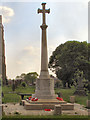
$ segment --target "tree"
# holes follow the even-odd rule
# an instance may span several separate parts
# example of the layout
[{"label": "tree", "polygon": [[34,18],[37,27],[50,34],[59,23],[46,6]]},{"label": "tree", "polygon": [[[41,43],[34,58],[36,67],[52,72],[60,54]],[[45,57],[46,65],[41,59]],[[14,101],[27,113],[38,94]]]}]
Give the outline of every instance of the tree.
[{"label": "tree", "polygon": [[32,72],[27,74],[26,74],[24,78],[27,84],[29,84],[29,83],[33,85],[38,75],[36,72]]},{"label": "tree", "polygon": [[16,79],[20,79],[18,78],[24,79],[24,78],[26,74],[24,73],[23,72],[20,76],[16,76]]},{"label": "tree", "polygon": [[49,63],[49,67],[52,71],[54,70],[57,76],[60,80],[62,80],[64,88],[66,85],[66,83],[68,83],[68,87],[70,87],[73,83],[74,74],[77,69],[80,69],[78,70],[83,71],[85,79],[88,79],[88,77],[90,78],[88,75],[88,66],[90,66],[90,44],[84,41],[84,42],[73,41],[69,41],[65,43],[58,46],[52,54],[52,56],[50,58]]}]

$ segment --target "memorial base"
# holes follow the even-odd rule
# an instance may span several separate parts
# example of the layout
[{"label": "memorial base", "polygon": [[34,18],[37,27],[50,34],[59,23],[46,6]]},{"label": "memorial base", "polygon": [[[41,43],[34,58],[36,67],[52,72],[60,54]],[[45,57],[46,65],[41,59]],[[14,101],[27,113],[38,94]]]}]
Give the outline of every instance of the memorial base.
[{"label": "memorial base", "polygon": [[35,94],[34,94],[31,96],[35,98],[36,97],[39,99],[56,99],[57,96],[59,96],[55,94],[54,87],[54,79],[51,79],[48,74],[49,73],[43,73],[43,75],[41,74],[40,78],[36,80],[36,87]]},{"label": "memorial base", "polygon": [[31,101],[30,103],[25,100],[21,101],[24,102],[21,104],[23,104],[25,109],[28,110],[39,110],[50,109],[54,110],[55,105],[61,105],[62,110],[74,110],[74,104],[68,103],[67,103],[64,101],[60,101],[56,99],[47,99],[49,100],[45,99],[46,100],[42,99],[37,100],[39,101]]}]

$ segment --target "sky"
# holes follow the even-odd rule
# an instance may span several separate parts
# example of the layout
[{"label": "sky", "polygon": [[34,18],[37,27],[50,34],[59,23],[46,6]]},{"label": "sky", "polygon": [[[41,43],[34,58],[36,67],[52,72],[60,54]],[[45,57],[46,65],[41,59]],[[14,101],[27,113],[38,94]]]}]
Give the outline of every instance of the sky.
[{"label": "sky", "polygon": [[[7,76],[8,80],[10,78],[12,79],[19,75],[23,73],[34,72],[40,73],[41,59],[41,31],[40,26],[42,23],[42,14],[38,14],[37,11],[38,8],[42,8],[41,4],[42,0],[37,2],[37,0],[33,2],[28,1],[26,2],[23,0],[19,2],[13,0],[13,2],[10,2],[10,0],[7,3],[5,0],[2,2],[0,2],[0,12],[3,16],[4,33],[5,43],[6,64],[6,68]],[[49,1],[48,3],[46,0],[46,9],[50,8],[50,14],[46,14],[46,23],[48,26],[47,31],[48,51],[48,61],[52,53],[59,45],[64,43],[69,40],[86,41],[88,41],[88,3],[86,2],[76,2],[71,0],[69,3],[68,1],[62,2]],[[51,70],[50,73],[51,75]]]}]

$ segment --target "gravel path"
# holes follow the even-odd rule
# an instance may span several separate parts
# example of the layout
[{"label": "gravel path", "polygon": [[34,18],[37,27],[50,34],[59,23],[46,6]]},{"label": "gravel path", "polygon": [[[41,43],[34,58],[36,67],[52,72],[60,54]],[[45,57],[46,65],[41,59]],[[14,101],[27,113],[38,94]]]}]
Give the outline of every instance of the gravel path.
[{"label": "gravel path", "polygon": [[[23,106],[19,105],[19,103],[16,104],[8,103],[7,104],[3,104],[4,107],[3,108],[6,116],[7,115],[14,115],[16,112],[21,114],[22,115],[53,115],[54,111],[55,110],[50,111],[38,110],[25,110]],[[88,109],[84,108],[84,106],[79,104],[74,103],[74,110],[68,110],[64,111],[66,110],[62,111],[62,114],[69,115],[88,115]]]}]

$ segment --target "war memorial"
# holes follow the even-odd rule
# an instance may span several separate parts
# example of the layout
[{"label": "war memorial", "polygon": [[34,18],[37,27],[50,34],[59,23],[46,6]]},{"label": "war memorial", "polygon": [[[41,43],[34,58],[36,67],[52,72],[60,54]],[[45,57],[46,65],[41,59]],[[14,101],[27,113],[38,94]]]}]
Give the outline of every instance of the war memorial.
[{"label": "war memorial", "polygon": [[41,70],[40,74],[39,79],[36,80],[36,87],[35,94],[32,95],[33,98],[37,97],[38,99],[38,101],[33,101],[27,102],[26,100],[22,100],[23,106],[24,104],[25,109],[30,110],[39,110],[50,109],[54,109],[56,104],[57,109],[59,107],[60,109],[65,110],[72,110],[74,109],[74,105],[70,103],[68,103],[64,101],[60,101],[56,99],[57,97],[56,93],[55,95],[54,86],[54,80],[50,78],[48,68],[48,58],[47,45],[47,41],[46,30],[48,26],[46,24],[46,18],[45,14],[48,13],[48,14],[50,13],[50,9],[45,9],[45,7],[46,3],[42,3],[41,6],[42,4],[42,9],[38,9],[38,13],[42,13],[42,17],[43,21],[42,25],[40,27],[42,30],[42,39],[41,43],[42,41],[41,46],[42,44],[41,49]]},{"label": "war memorial", "polygon": [[[87,100],[87,108],[84,107],[84,105],[80,104],[81,103],[76,101],[78,100],[79,101],[77,95],[81,96],[82,98],[82,93],[84,93],[83,85],[82,80],[83,80],[83,76],[78,76],[78,83],[77,88],[75,92],[75,94],[69,92],[68,94],[70,93],[69,97],[65,97],[70,99],[65,99],[64,96],[65,96],[65,92],[70,91],[72,88],[66,88],[66,90],[63,86],[63,88],[59,87],[60,90],[62,89],[67,91],[61,92],[62,96],[58,96],[60,95],[60,93],[56,94],[57,92],[55,94],[55,80],[52,78],[51,77],[48,68],[48,54],[47,35],[47,30],[48,26],[46,23],[46,14],[49,14],[50,12],[50,8],[48,9],[46,9],[46,3],[41,3],[42,9],[38,9],[37,13],[40,14],[42,14],[42,25],[40,26],[41,30],[41,66],[39,78],[36,79],[36,83],[34,87],[34,89],[35,89],[34,94],[32,94],[33,92],[29,91],[33,88],[33,86],[31,86],[27,85],[26,88],[21,86],[21,84],[17,85],[19,86],[15,88],[16,89],[11,91],[12,83],[6,86],[5,87],[4,85],[6,85],[6,73],[5,54],[5,49],[4,32],[4,28],[2,22],[2,17],[0,14],[0,76],[2,77],[3,85],[3,87],[11,88],[10,89],[10,91],[4,91],[5,93],[5,95],[3,98],[4,102],[5,100],[5,96],[6,96],[8,95],[8,102],[1,104],[1,108],[4,108],[1,110],[6,116],[19,115],[26,115],[24,116],[31,115],[53,115],[53,116],[57,115],[61,116],[62,115],[75,115],[76,118],[76,115],[88,115],[88,108],[90,108],[90,100]],[[10,102],[9,99],[10,98],[15,97],[15,100],[14,99]],[[16,80],[13,80],[13,86],[15,81]],[[16,90],[20,87],[19,91]],[[26,91],[24,90],[28,88],[28,90]],[[26,99],[26,96],[30,96],[28,97]],[[45,112],[47,111],[52,111],[50,112]],[[73,87],[74,90],[74,85]],[[85,96],[86,98],[86,93]],[[25,100],[24,98],[25,95]],[[23,82],[25,82],[24,80]],[[21,92],[20,90],[21,88]],[[23,88],[23,92],[22,90]],[[10,96],[9,98],[9,94]],[[13,101],[15,102],[11,102]],[[28,93],[25,93],[26,92]],[[80,100],[80,97],[79,98]],[[70,102],[67,102],[68,101]],[[89,113],[90,115],[90,112]]]}]

